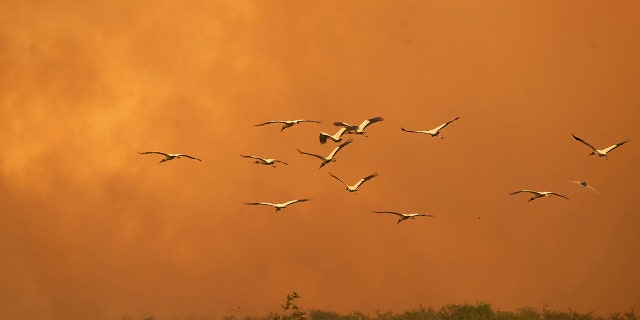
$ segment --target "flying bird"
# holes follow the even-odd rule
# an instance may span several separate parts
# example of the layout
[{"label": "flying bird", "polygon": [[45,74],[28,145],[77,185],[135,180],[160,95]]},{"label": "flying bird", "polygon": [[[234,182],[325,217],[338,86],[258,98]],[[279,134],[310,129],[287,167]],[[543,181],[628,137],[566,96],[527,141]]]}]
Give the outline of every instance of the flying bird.
[{"label": "flying bird", "polygon": [[346,190],[347,190],[355,195],[355,193],[360,185],[361,185],[365,182],[377,176],[379,174],[375,173],[374,173],[359,180],[356,184],[352,185],[348,185],[346,182],[329,172],[330,175],[334,178],[343,183],[347,188]]},{"label": "flying bird", "polygon": [[[455,119],[448,121],[441,125],[433,129],[429,130],[408,130],[401,126],[401,130],[405,132],[427,134],[432,135],[430,136],[435,137],[439,135],[441,130],[451,123],[459,119],[459,117],[456,117]],[[441,140],[442,139],[444,137],[440,136]]]},{"label": "flying bird", "polygon": [[319,168],[321,168],[327,164],[333,161],[335,161],[335,156],[339,150],[340,150],[345,146],[353,142],[353,139],[349,139],[349,140],[341,144],[332,151],[327,157],[323,157],[319,155],[305,152],[298,149],[297,151],[302,154],[304,154],[316,157],[322,160],[322,163]]},{"label": "flying bird", "polygon": [[345,132],[348,129],[345,127],[341,127],[334,135],[330,135],[324,132],[321,132],[319,138],[321,144],[325,144],[328,138],[335,142],[339,142],[342,141],[342,136]]},{"label": "flying bird", "polygon": [[548,197],[552,195],[558,196],[566,199],[568,200],[570,199],[565,196],[554,192],[547,192],[549,191],[543,192],[531,190],[520,190],[518,191],[512,192],[509,194],[513,195],[524,192],[531,193],[533,196],[527,201],[531,201],[537,199],[537,198]]},{"label": "flying bird", "polygon": [[586,187],[593,191],[594,193],[599,194],[601,194],[597,191],[590,185],[585,181],[568,181],[568,182],[577,184],[581,187]]},{"label": "flying bird", "polygon": [[622,142],[615,144],[604,149],[597,149],[582,139],[572,134],[573,138],[576,140],[581,142],[593,150],[589,155],[596,155],[599,157],[606,157],[609,152],[622,145],[630,141],[626,140]]},{"label": "flying bird", "polygon": [[310,199],[303,199],[299,199],[293,200],[283,203],[275,203],[277,204],[266,202],[246,202],[243,204],[248,205],[264,205],[274,207],[276,211],[277,212],[284,209],[288,206],[295,203],[301,202],[305,202],[311,200]]},{"label": "flying bird", "polygon": [[241,153],[241,157],[246,158],[250,158],[255,159],[257,160],[253,163],[256,164],[269,165],[275,168],[275,164],[278,163],[284,163],[282,164],[287,165],[289,164],[285,162],[277,159],[268,159],[250,155],[242,155]]},{"label": "flying bird", "polygon": [[374,123],[379,122],[385,120],[381,117],[376,117],[370,119],[364,120],[361,124],[357,126],[348,124],[344,122],[333,122],[334,126],[338,126],[346,128],[346,134],[355,134],[366,135],[364,131],[365,128]]},{"label": "flying bird", "polygon": [[373,211],[374,213],[378,213],[382,214],[386,213],[387,214],[392,214],[400,217],[399,218],[397,222],[397,224],[398,224],[403,221],[409,219],[414,219],[417,217],[422,216],[429,217],[433,217],[435,216],[430,214],[412,213],[407,214],[391,211]]},{"label": "flying bird", "polygon": [[184,157],[200,161],[202,161],[203,160],[184,154],[173,154],[161,152],[153,151],[149,151],[151,152],[139,152],[139,154],[159,154],[164,156],[165,158],[160,161],[159,163],[161,163],[167,161],[176,159],[182,157]]},{"label": "flying bird", "polygon": [[281,127],[281,132],[286,129],[293,126],[294,125],[305,122],[317,123],[321,123],[321,121],[311,120],[301,119],[297,119],[299,120],[277,120],[269,121],[262,123],[254,125],[257,126],[265,126],[263,125],[278,123],[283,124],[282,129]]}]

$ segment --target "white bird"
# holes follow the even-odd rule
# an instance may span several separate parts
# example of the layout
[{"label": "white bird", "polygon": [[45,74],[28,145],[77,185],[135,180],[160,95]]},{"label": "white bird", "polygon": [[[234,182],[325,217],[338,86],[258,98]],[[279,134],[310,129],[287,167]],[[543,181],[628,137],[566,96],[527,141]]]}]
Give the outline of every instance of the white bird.
[{"label": "white bird", "polygon": [[568,181],[568,182],[577,184],[582,187],[586,187],[593,191],[594,193],[599,194],[601,194],[597,191],[590,185],[585,181]]},{"label": "white bird", "polygon": [[246,158],[250,158],[255,159],[257,160],[253,163],[256,164],[269,165],[275,168],[275,164],[278,163],[284,163],[282,164],[287,165],[289,164],[285,162],[277,159],[268,159],[250,155],[242,155],[241,153],[241,157]]},{"label": "white bird", "polygon": [[277,212],[284,209],[288,206],[295,203],[308,201],[311,199],[295,199],[297,200],[293,200],[283,203],[279,203],[259,202],[246,202],[243,204],[248,205],[264,205],[274,207],[276,211]]},{"label": "white bird", "polygon": [[345,132],[348,129],[345,127],[341,127],[334,135],[330,135],[324,132],[321,132],[319,138],[321,144],[325,144],[328,138],[329,139],[330,139],[334,141],[334,142],[338,142],[342,141],[342,136]]},{"label": "white bird", "polygon": [[265,126],[263,125],[278,123],[283,124],[282,129],[281,127],[281,132],[286,129],[295,125],[299,123],[306,122],[317,123],[321,123],[321,121],[311,120],[301,119],[297,119],[299,120],[277,120],[269,121],[262,123],[254,125],[257,126]]},{"label": "white bird", "polygon": [[374,123],[379,122],[385,120],[381,117],[376,117],[369,119],[365,120],[359,125],[358,126],[350,125],[344,122],[333,122],[334,126],[346,127],[346,134],[356,134],[365,135],[364,129],[370,125]]},{"label": "white bird", "polygon": [[345,146],[353,142],[353,139],[349,139],[349,140],[341,144],[332,151],[327,157],[323,157],[319,155],[305,152],[298,149],[299,153],[308,155],[316,157],[322,160],[322,163],[319,168],[321,168],[327,164],[333,161],[335,161],[335,156],[339,150],[340,150]]},{"label": "white bird", "polygon": [[203,160],[184,154],[173,154],[161,152],[153,151],[149,151],[151,152],[139,152],[139,154],[159,154],[164,156],[166,157],[159,162],[160,163],[182,157],[186,157],[192,159],[200,161],[202,161]]},{"label": "white bird", "polygon": [[436,216],[430,214],[412,213],[407,214],[391,211],[373,211],[374,213],[378,213],[382,214],[384,213],[389,214],[393,214],[400,217],[399,218],[397,222],[397,224],[398,224],[403,221],[409,219],[416,219],[414,218],[421,216],[430,217],[434,217]]},{"label": "white bird", "polygon": [[558,196],[566,199],[568,200],[570,199],[565,196],[554,192],[547,192],[549,191],[543,192],[531,190],[520,190],[518,191],[512,192],[509,194],[513,195],[524,192],[531,193],[533,196],[527,201],[531,201],[537,199],[537,198],[548,197],[552,195]]},{"label": "white bird", "polygon": [[[438,136],[440,134],[440,130],[441,130],[451,123],[459,119],[459,117],[456,117],[456,118],[441,125],[433,129],[429,130],[408,130],[401,126],[401,130],[405,132],[415,133],[428,134],[434,137]],[[440,138],[443,139],[442,135]]]},{"label": "white bird", "polygon": [[375,173],[374,173],[359,180],[356,184],[352,185],[348,185],[346,182],[329,172],[330,175],[344,184],[347,188],[346,190],[347,190],[355,195],[355,193],[360,185],[361,185],[365,182],[377,176],[379,174]]},{"label": "white bird", "polygon": [[597,149],[582,139],[572,134],[573,138],[576,140],[581,142],[586,145],[593,150],[590,154],[591,155],[596,155],[600,157],[606,157],[608,152],[609,152],[622,145],[630,141],[628,140],[621,142],[613,145],[607,148],[603,149]]}]

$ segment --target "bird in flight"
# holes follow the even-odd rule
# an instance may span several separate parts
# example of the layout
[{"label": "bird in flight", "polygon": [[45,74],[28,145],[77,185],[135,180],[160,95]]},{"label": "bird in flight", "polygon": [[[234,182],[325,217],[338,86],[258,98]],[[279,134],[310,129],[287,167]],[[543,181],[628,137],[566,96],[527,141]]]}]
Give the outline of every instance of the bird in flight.
[{"label": "bird in flight", "polygon": [[[408,130],[401,126],[401,130],[405,132],[427,134],[432,135],[430,136],[435,137],[439,135],[441,130],[451,123],[459,119],[459,117],[456,117],[455,119],[448,121],[441,125],[433,129],[429,130]],[[442,139],[444,137],[440,136],[441,140]]]},{"label": "bird in flight", "polygon": [[321,144],[325,144],[328,138],[335,142],[339,142],[342,141],[342,136],[345,132],[348,129],[345,127],[341,127],[334,135],[330,135],[324,132],[321,132],[319,138]]},{"label": "bird in flight", "polygon": [[311,120],[301,119],[297,119],[299,120],[277,120],[269,121],[262,123],[254,125],[257,126],[263,126],[269,124],[274,124],[276,123],[283,124],[282,129],[281,127],[281,132],[286,129],[300,123],[306,122],[317,123],[321,123],[321,121]]},{"label": "bird in flight", "polygon": [[258,202],[246,202],[243,204],[248,205],[262,205],[274,207],[276,211],[277,212],[284,209],[288,206],[295,203],[301,202],[305,202],[310,200],[311,199],[300,199],[292,200],[287,202],[281,203]]},{"label": "bird in flight", "polygon": [[287,165],[289,164],[285,162],[277,159],[268,159],[250,155],[242,155],[241,153],[241,157],[246,158],[250,158],[255,159],[257,160],[253,163],[256,164],[269,165],[275,168],[275,164],[278,163],[284,163],[282,164]]},{"label": "bird in flight", "polygon": [[581,142],[593,150],[590,154],[591,155],[596,155],[599,157],[606,157],[608,153],[620,146],[630,141],[626,140],[608,147],[604,149],[597,149],[582,139],[572,134],[573,138],[576,140]]},{"label": "bird in flight", "polygon": [[350,139],[336,147],[327,157],[323,157],[319,155],[306,152],[302,151],[298,149],[299,153],[308,155],[316,157],[322,160],[322,165],[321,163],[320,168],[333,161],[335,161],[335,156],[337,153],[339,151],[345,146],[353,142],[353,139]]},{"label": "bird in flight", "polygon": [[403,221],[409,219],[414,219],[421,216],[428,217],[434,217],[436,216],[430,214],[412,213],[406,214],[393,211],[373,211],[374,213],[385,214],[391,214],[395,215],[399,217],[397,224],[398,224]]},{"label": "bird in flight", "polygon": [[355,195],[358,188],[361,185],[365,182],[377,176],[378,175],[377,173],[373,173],[361,179],[356,183],[353,185],[348,185],[346,182],[329,172],[330,175],[334,178],[343,183],[347,188],[346,190],[354,194]]},{"label": "bird in flight", "polygon": [[513,192],[509,194],[513,195],[524,192],[531,193],[532,197],[527,201],[531,201],[537,199],[537,198],[548,197],[552,195],[558,196],[566,199],[568,200],[570,199],[565,196],[554,192],[548,192],[550,191],[543,192],[531,190],[521,190]]},{"label": "bird in flight", "polygon": [[366,135],[364,131],[365,128],[374,123],[379,122],[385,120],[381,117],[375,117],[370,119],[364,120],[361,124],[357,126],[348,124],[344,122],[333,122],[334,126],[337,126],[346,128],[346,130],[345,134],[355,134]]},{"label": "bird in flight", "polygon": [[173,154],[161,152],[153,151],[149,151],[151,152],[139,152],[139,154],[159,154],[164,156],[165,158],[160,161],[159,163],[165,162],[166,161],[173,160],[179,158],[184,157],[200,161],[202,161],[203,160],[184,154]]},{"label": "bird in flight", "polygon": [[597,191],[590,185],[585,181],[568,181],[569,183],[573,183],[577,184],[581,187],[585,187],[593,191],[594,193],[599,194],[601,194]]}]

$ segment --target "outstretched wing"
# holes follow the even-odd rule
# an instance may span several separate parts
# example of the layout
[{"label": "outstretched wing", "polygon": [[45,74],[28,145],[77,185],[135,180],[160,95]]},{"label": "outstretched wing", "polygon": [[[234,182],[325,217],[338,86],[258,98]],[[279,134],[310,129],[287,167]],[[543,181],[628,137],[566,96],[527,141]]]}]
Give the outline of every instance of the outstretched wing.
[{"label": "outstretched wing", "polygon": [[274,159],[273,158],[273,162],[277,162],[285,164],[283,165],[287,165],[289,164],[285,162],[280,160]]},{"label": "outstretched wing", "polygon": [[535,194],[538,194],[539,192],[532,190],[528,190],[524,189],[526,190],[520,190],[513,192],[508,193],[511,195],[513,195],[524,192]]},{"label": "outstretched wing", "polygon": [[555,192],[550,192],[549,194],[555,195],[566,199],[568,200],[570,199],[565,196],[560,194],[559,194]]},{"label": "outstretched wing", "polygon": [[246,158],[250,158],[259,160],[264,161],[265,159],[255,156],[249,155],[245,155],[241,154],[240,153],[241,157]]},{"label": "outstretched wing", "polygon": [[582,139],[572,134],[571,134],[575,140],[579,141],[586,145],[594,151],[596,151],[596,148],[594,147],[593,146]]},{"label": "outstretched wing", "polygon": [[456,118],[447,122],[446,122],[438,127],[434,129],[434,131],[438,131],[442,129],[451,123],[459,119],[459,117],[456,117]]},{"label": "outstretched wing", "polygon": [[620,146],[628,142],[630,140],[626,140],[626,141],[621,142],[613,145],[603,150],[600,150],[604,153],[607,153]]},{"label": "outstretched wing", "polygon": [[591,185],[587,184],[586,187],[593,191],[594,193],[599,194],[600,194],[599,192],[594,189]]},{"label": "outstretched wing", "polygon": [[186,157],[192,159],[200,161],[202,161],[201,159],[185,154],[178,154],[178,156],[182,157]]},{"label": "outstretched wing", "polygon": [[245,205],[264,205],[269,206],[276,207],[276,205],[272,203],[264,202],[244,202]]},{"label": "outstretched wing", "polygon": [[334,126],[347,127],[355,127],[344,122],[334,122],[333,124]]},{"label": "outstretched wing", "polygon": [[378,174],[376,173],[374,173],[370,175],[366,177],[365,177],[360,180],[355,184],[355,188],[357,188],[362,184],[367,181],[377,176]]},{"label": "outstretched wing", "polygon": [[368,126],[374,123],[379,122],[385,120],[381,117],[376,117],[374,118],[368,119],[362,122],[358,127],[358,131],[362,131]]},{"label": "outstretched wing", "polygon": [[405,132],[415,133],[430,134],[429,132],[421,130],[417,131],[413,130],[408,130],[403,127],[401,127],[401,130]]},{"label": "outstretched wing", "polygon": [[420,216],[429,217],[435,217],[434,215],[430,214],[413,213],[411,214],[406,214],[406,216],[411,217],[416,217]]},{"label": "outstretched wing", "polygon": [[308,199],[304,198],[306,199],[300,199],[292,200],[281,204],[284,206],[287,206],[291,204],[293,204],[299,202],[305,202],[310,200]]},{"label": "outstretched wing", "polygon": [[353,142],[353,139],[350,139],[348,140],[337,147],[333,150],[327,158],[333,158],[337,153],[337,152],[345,146]]},{"label": "outstretched wing", "polygon": [[286,123],[286,121],[280,120],[271,120],[273,121],[269,121],[262,123],[254,125],[257,126],[263,126],[268,124],[281,123]]},{"label": "outstretched wing", "polygon": [[139,154],[158,154],[162,155],[166,157],[170,157],[171,156],[167,153],[154,151],[151,151],[147,152],[139,152]]},{"label": "outstretched wing", "polygon": [[373,211],[374,213],[385,214],[391,214],[402,217],[405,217],[405,215],[401,213],[392,211]]},{"label": "outstretched wing", "polygon": [[306,152],[302,151],[298,149],[297,150],[299,153],[308,155],[316,157],[322,160],[324,160],[324,157],[323,157],[319,155]]},{"label": "outstretched wing", "polygon": [[349,187],[349,185],[344,181],[336,176],[330,172],[328,173],[334,178],[341,182],[346,186]]},{"label": "outstretched wing", "polygon": [[299,123],[302,122],[318,123],[323,123],[320,121],[315,120],[299,119],[301,120],[297,120],[295,121]]}]

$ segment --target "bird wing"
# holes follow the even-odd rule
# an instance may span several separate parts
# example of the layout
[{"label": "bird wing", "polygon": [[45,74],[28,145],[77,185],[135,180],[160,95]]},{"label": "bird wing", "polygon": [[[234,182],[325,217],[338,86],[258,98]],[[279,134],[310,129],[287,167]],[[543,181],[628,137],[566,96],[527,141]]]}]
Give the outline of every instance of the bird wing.
[{"label": "bird wing", "polygon": [[185,154],[179,154],[176,156],[181,156],[196,160],[201,161],[202,161],[201,159]]},{"label": "bird wing", "polygon": [[316,157],[320,159],[325,160],[325,158],[319,155],[306,152],[302,151],[298,149],[297,150],[299,153],[308,155]]},{"label": "bird wing", "polygon": [[293,200],[280,204],[283,206],[287,206],[294,203],[300,202],[304,202],[310,200],[308,199],[295,199],[297,200]]},{"label": "bird wing", "polygon": [[620,143],[615,144],[605,149],[601,150],[601,152],[606,153],[607,153],[620,146],[628,142],[630,140],[627,140]]},{"label": "bird wing", "polygon": [[273,162],[277,162],[282,163],[286,165],[287,165],[289,164],[285,162],[277,159],[273,159]]},{"label": "bird wing", "polygon": [[331,136],[330,135],[324,132],[321,132],[319,136],[319,140],[321,144],[325,144],[327,139]]},{"label": "bird wing", "polygon": [[244,202],[245,205],[264,205],[271,206],[275,207],[276,205],[276,204],[265,202]]},{"label": "bird wing", "polygon": [[572,134],[571,134],[575,140],[579,141],[586,145],[593,150],[596,151],[596,148],[594,147],[593,146],[582,139]]},{"label": "bird wing", "polygon": [[405,214],[405,216],[410,217],[424,216],[427,217],[434,217],[434,215],[430,214],[413,213],[411,214]]},{"label": "bird wing", "polygon": [[354,187],[357,188],[362,184],[367,181],[377,176],[378,174],[376,173],[374,173],[370,175],[361,179],[356,183]]},{"label": "bird wing", "polygon": [[514,195],[522,192],[526,192],[535,194],[539,194],[539,192],[537,191],[532,190],[528,190],[524,189],[526,190],[521,190],[513,192],[510,192],[511,195]]},{"label": "bird wing", "polygon": [[273,121],[269,121],[262,123],[254,125],[257,126],[261,126],[269,124],[280,123],[285,123],[288,121],[278,120],[271,120]]},{"label": "bird wing", "polygon": [[382,214],[383,213],[396,215],[401,217],[405,217],[405,215],[401,213],[392,211],[373,211],[374,213],[378,213]]},{"label": "bird wing", "polygon": [[334,178],[341,182],[346,186],[349,187],[349,185],[344,181],[336,176],[330,172],[328,173]]},{"label": "bird wing", "polygon": [[319,123],[323,123],[320,121],[315,120],[299,119],[301,120],[296,120],[296,122],[304,122]]},{"label": "bird wing", "polygon": [[401,127],[401,130],[405,132],[415,133],[430,134],[429,132],[421,130],[420,131],[412,130],[408,130],[403,127]]},{"label": "bird wing", "polygon": [[358,130],[361,131],[365,129],[368,126],[374,123],[378,122],[383,121],[383,118],[381,117],[376,117],[374,118],[368,119],[363,121],[358,127]]},{"label": "bird wing", "polygon": [[595,193],[597,194],[601,194],[599,192],[594,189],[591,185],[587,184],[586,187],[587,187]]},{"label": "bird wing", "polygon": [[438,127],[432,130],[437,131],[438,131],[442,129],[451,123],[459,119],[459,117],[456,117],[456,118],[447,122],[446,122]]},{"label": "bird wing", "polygon": [[139,152],[139,154],[158,154],[162,155],[166,157],[170,157],[171,155],[167,153],[154,151],[151,151],[147,152]]},{"label": "bird wing", "polygon": [[242,156],[240,157],[247,158],[251,158],[263,161],[265,161],[265,159],[255,156],[249,155],[245,155],[239,154]]},{"label": "bird wing", "polygon": [[355,127],[344,122],[334,122],[333,124],[334,126],[347,127]]},{"label": "bird wing", "polygon": [[349,139],[349,140],[343,143],[337,147],[331,152],[327,158],[329,158],[329,159],[334,157],[340,149],[349,144],[354,141],[352,140],[354,139]]},{"label": "bird wing", "polygon": [[549,192],[549,194],[555,195],[566,199],[568,200],[570,199],[565,196],[560,194],[559,194],[555,192]]}]

